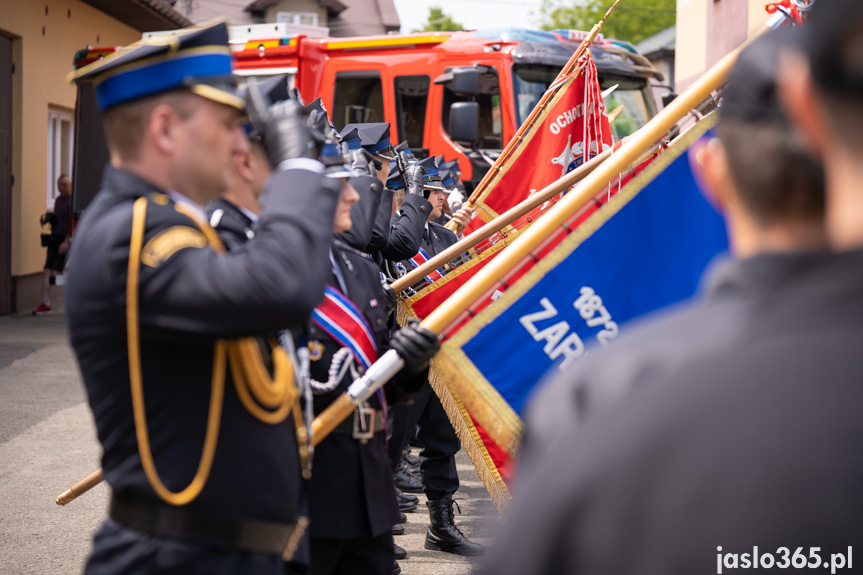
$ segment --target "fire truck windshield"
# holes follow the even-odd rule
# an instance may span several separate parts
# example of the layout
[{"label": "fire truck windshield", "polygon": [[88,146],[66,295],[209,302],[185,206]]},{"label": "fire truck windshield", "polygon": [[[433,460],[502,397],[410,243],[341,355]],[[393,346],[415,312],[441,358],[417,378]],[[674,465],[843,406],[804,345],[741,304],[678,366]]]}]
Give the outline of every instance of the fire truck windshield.
[{"label": "fire truck windshield", "polygon": [[[612,119],[611,126],[615,141],[629,135],[644,125],[651,118],[651,112],[645,99],[646,80],[640,78],[622,77],[604,75],[600,70],[600,83],[603,93],[616,85],[617,87],[604,98],[607,112]],[[559,67],[533,64],[513,64],[513,76],[515,111],[519,126],[524,122],[560,71]]]}]

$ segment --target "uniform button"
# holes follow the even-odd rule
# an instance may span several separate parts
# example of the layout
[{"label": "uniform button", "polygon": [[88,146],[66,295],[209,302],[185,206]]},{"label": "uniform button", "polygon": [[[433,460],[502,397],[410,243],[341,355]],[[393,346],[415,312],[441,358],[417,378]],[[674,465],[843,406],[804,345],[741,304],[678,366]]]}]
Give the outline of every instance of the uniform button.
[{"label": "uniform button", "polygon": [[420,208],[422,212],[425,212],[426,211],[426,207],[425,206],[421,206],[421,208]]},{"label": "uniform button", "polygon": [[377,321],[377,325],[381,326],[382,324],[383,326],[383,320],[380,318],[378,318]]},{"label": "uniform button", "polygon": [[377,191],[379,187],[377,183],[373,183],[371,186],[371,190],[375,192]]}]

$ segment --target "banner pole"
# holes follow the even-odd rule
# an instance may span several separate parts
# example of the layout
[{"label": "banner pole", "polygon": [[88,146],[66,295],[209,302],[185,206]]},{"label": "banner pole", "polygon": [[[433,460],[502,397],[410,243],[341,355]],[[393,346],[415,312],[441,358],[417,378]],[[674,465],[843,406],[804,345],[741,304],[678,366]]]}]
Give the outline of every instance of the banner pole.
[{"label": "banner pole", "polygon": [[[618,0],[608,9],[602,19],[595,24],[587,36],[581,43],[545,93],[497,159],[468,198],[463,207],[472,208],[493,182],[502,172],[505,165],[513,159],[514,152],[522,143],[527,133],[533,128],[540,116],[545,110],[548,103],[558,92],[563,87],[557,85],[562,79],[575,71],[578,60],[582,57],[601,30],[603,25],[613,11],[622,0]],[[451,231],[456,231],[457,224],[453,221],[449,221],[445,227]]]},{"label": "banner pole", "polygon": [[427,274],[452,260],[459,255],[474,247],[492,235],[578,182],[594,170],[606,159],[610,156],[612,150],[607,150],[587,162],[505,212],[475,231],[395,281],[391,285],[392,289],[397,293],[401,292],[424,278]]},{"label": "banner pole", "polygon": [[55,502],[59,505],[63,506],[70,502],[82,494],[88,491],[103,481],[104,477],[101,468],[93,472],[85,478],[76,483],[57,497]]}]

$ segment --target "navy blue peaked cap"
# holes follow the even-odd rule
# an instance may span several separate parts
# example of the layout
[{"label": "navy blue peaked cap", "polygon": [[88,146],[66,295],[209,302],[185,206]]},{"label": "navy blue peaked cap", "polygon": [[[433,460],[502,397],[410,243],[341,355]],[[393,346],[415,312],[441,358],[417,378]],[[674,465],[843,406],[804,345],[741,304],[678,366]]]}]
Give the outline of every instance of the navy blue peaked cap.
[{"label": "navy blue peaked cap", "polygon": [[356,124],[352,124],[345,127],[339,134],[342,144],[347,147],[348,150],[353,150],[360,149],[362,147],[362,141]]},{"label": "navy blue peaked cap", "polygon": [[446,191],[446,189],[441,183],[441,178],[438,166],[438,158],[431,156],[420,161],[420,165],[424,167],[426,172],[424,178],[423,188],[430,189],[441,190]]},{"label": "navy blue peaked cap", "polygon": [[440,174],[442,185],[445,187],[450,188],[454,186],[454,183],[452,179],[451,171],[445,168],[440,170]]},{"label": "navy blue peaked cap", "polygon": [[73,72],[68,78],[77,83],[94,82],[100,110],[105,110],[121,104],[175,90],[185,89],[205,98],[240,109],[244,107],[243,99],[237,95],[235,81],[232,75],[232,63],[226,23],[220,22],[212,25],[182,29],[167,35],[148,38]]},{"label": "navy blue peaked cap", "polygon": [[343,138],[346,133],[351,133],[355,130],[361,141],[361,146],[366,149],[369,153],[374,154],[378,153],[390,147],[390,124],[386,122],[381,123],[363,123],[347,124],[341,134]]},{"label": "navy blue peaked cap", "polygon": [[461,171],[459,167],[458,161],[459,160],[455,159],[444,163],[441,167],[449,170],[451,175],[454,177],[461,174]]},{"label": "navy blue peaked cap", "polygon": [[819,0],[814,5],[811,14],[802,30],[805,34],[805,52],[808,57],[813,78],[821,87],[833,92],[860,97],[863,93],[863,32],[863,3],[859,0]]},{"label": "navy blue peaked cap", "polygon": [[422,167],[426,169],[426,177],[429,178],[439,175],[438,165],[434,156],[431,156],[424,159],[419,162]]},{"label": "navy blue peaked cap", "polygon": [[390,171],[386,183],[387,187],[395,191],[404,188],[404,184],[397,166],[396,162],[392,161],[390,167]]}]

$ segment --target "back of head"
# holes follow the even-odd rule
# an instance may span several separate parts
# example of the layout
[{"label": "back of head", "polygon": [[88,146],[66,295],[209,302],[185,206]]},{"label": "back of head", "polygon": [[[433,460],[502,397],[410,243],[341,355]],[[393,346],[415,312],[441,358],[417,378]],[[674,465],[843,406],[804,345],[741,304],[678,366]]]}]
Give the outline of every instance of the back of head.
[{"label": "back of head", "polygon": [[776,86],[776,72],[781,51],[796,48],[800,40],[800,29],[788,29],[774,32],[756,40],[742,52],[730,76],[723,98],[717,131],[724,146],[732,179],[741,199],[752,214],[762,225],[789,220],[820,220],[824,213],[824,180],[821,165],[810,154],[804,142],[791,127],[778,101]]},{"label": "back of head", "polygon": [[805,27],[805,53],[809,63],[812,77],[826,104],[823,108],[837,136],[857,154],[863,155],[863,3],[858,0],[817,0]]}]

